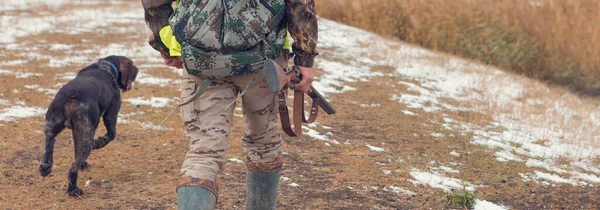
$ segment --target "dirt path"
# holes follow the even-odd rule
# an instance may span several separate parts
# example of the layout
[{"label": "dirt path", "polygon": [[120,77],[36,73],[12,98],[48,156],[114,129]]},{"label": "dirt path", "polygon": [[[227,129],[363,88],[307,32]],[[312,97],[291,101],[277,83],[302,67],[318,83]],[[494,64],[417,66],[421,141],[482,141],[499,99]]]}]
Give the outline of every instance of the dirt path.
[{"label": "dirt path", "polygon": [[[447,195],[465,190],[473,191],[479,196],[476,209],[508,207],[515,209],[600,209],[598,198],[600,180],[598,126],[600,118],[596,100],[582,99],[563,91],[517,76],[448,56],[434,53],[376,36],[323,19],[320,24],[320,52],[316,87],[326,93],[339,112],[334,116],[321,115],[317,123],[308,126],[304,137],[285,140],[285,167],[280,184],[279,209],[446,209]],[[175,184],[187,145],[178,115],[174,115],[162,126],[157,125],[177,101],[180,72],[163,66],[159,57],[146,43],[148,33],[139,1],[51,1],[32,0],[7,3],[0,6],[1,24],[5,34],[0,40],[0,209],[176,209]],[[57,139],[53,175],[43,178],[36,172],[44,149],[43,114],[58,88],[74,76],[78,70],[100,58],[112,54],[130,56],[141,70],[134,91],[125,93],[116,140],[102,150],[94,151],[89,160],[93,168],[80,174],[79,184],[91,180],[80,199],[66,196],[67,172],[73,159],[71,132],[65,131]],[[245,168],[241,161],[245,156],[241,147],[242,120],[240,110],[236,110],[228,160],[220,179],[221,191],[218,204],[220,209],[245,209]]]}]

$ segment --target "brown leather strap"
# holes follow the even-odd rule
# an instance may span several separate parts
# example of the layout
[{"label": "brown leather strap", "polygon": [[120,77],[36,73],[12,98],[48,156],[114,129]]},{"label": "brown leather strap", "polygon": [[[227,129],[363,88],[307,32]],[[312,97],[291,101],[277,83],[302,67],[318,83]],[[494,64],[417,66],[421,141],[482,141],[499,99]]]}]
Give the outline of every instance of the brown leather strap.
[{"label": "brown leather strap", "polygon": [[312,102],[311,111],[310,109],[309,117],[310,118],[306,119],[304,111],[302,113],[302,118],[304,123],[311,123],[315,121],[317,117],[318,113],[319,103],[319,99],[313,99]]},{"label": "brown leather strap", "polygon": [[296,136],[301,136],[302,134],[302,126],[304,111],[304,93],[301,91],[294,90],[293,114],[294,128]]},{"label": "brown leather strap", "polygon": [[[295,90],[294,91],[293,112],[294,134],[293,136],[300,136],[302,135],[302,124],[303,120],[302,116],[304,115],[303,105],[304,101],[304,96],[303,92]],[[291,71],[287,71],[287,75],[290,79],[290,83],[288,84],[290,88],[290,89],[294,89],[296,83],[294,82],[298,82],[302,79],[296,77],[295,71],[293,70],[289,70]],[[289,133],[287,134],[291,136],[292,136]],[[287,92],[287,87],[286,90]]]},{"label": "brown leather strap", "polygon": [[293,113],[293,119],[294,125],[293,129],[290,122],[289,112],[286,101],[287,97],[287,93],[288,87],[286,86],[283,90],[278,93],[278,102],[280,115],[280,119],[283,131],[289,136],[294,137],[302,135],[302,123],[311,123],[315,121],[317,117],[318,113],[318,106],[319,102],[318,99],[313,99],[312,106],[310,112],[309,118],[306,119],[304,111],[304,92],[295,90],[294,92]]},{"label": "brown leather strap", "polygon": [[287,88],[283,88],[285,89],[281,91],[278,94],[278,104],[280,116],[280,119],[283,131],[289,136],[293,137],[297,136],[293,129],[291,127],[288,108],[287,106],[286,99],[286,92]]}]

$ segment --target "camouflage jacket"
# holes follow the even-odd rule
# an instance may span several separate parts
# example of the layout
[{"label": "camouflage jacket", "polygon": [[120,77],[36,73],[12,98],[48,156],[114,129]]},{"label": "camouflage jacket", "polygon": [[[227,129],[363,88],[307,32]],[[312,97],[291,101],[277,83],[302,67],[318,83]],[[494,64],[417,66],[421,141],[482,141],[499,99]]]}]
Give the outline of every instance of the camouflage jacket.
[{"label": "camouflage jacket", "polygon": [[[318,27],[314,0],[285,0],[286,8],[285,18],[282,19],[288,23],[279,25],[286,27],[294,41],[292,48],[295,55],[294,61],[295,65],[312,67],[315,55],[318,55],[316,48],[318,40]],[[152,33],[149,39],[149,44],[155,49],[160,52],[162,57],[166,58],[170,57],[169,50],[161,40],[159,33],[161,29],[169,24],[169,19],[174,12],[172,5],[174,0],[141,0],[143,6],[145,11],[145,20]]]}]

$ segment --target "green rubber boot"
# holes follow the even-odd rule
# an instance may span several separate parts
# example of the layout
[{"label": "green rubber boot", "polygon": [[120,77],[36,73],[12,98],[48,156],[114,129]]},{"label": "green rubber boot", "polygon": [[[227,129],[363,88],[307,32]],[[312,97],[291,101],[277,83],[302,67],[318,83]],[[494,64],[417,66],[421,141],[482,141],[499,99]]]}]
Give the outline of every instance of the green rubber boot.
[{"label": "green rubber boot", "polygon": [[183,186],[177,189],[178,201],[178,210],[214,210],[216,203],[216,196],[210,191],[203,187],[195,186]]},{"label": "green rubber boot", "polygon": [[268,172],[263,173],[259,172],[254,172],[247,170],[247,182],[246,205],[246,210],[274,210],[276,205],[276,200],[278,193],[278,186],[280,174],[280,171]]}]

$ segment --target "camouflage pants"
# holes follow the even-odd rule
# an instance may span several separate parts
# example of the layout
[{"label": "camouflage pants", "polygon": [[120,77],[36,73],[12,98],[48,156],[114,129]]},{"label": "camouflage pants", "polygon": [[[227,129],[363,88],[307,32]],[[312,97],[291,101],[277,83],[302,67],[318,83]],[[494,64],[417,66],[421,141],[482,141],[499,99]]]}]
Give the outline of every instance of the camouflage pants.
[{"label": "camouflage pants", "polygon": [[[189,148],[181,169],[181,177],[178,187],[185,186],[201,186],[211,190],[216,196],[218,193],[217,178],[226,159],[227,147],[235,104],[225,108],[237,98],[238,94],[246,89],[245,94],[241,96],[245,128],[245,133],[242,139],[243,147],[247,150],[246,165],[249,170],[260,172],[269,172],[281,169],[283,162],[281,157],[282,149],[282,141],[280,137],[277,119],[278,110],[277,97],[268,87],[261,64],[253,67],[262,69],[258,75],[252,74],[237,76],[227,79],[214,81],[198,99],[191,103],[181,107],[181,115],[183,119],[186,134],[189,141]],[[182,100],[186,101],[194,94],[202,79],[195,76],[186,74],[182,79]],[[287,60],[282,56],[275,61],[283,66],[287,66]],[[248,86],[251,80],[256,77],[255,81]]]}]

